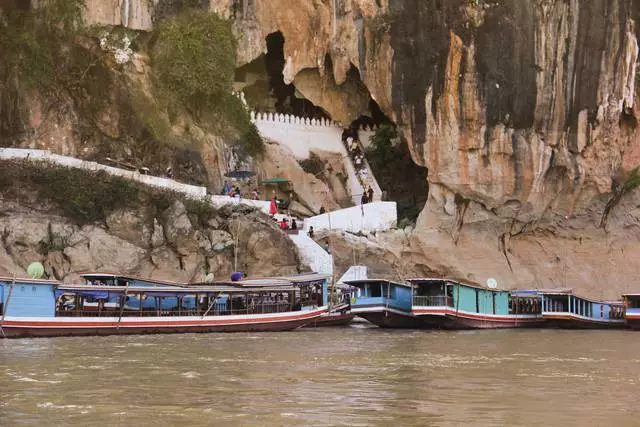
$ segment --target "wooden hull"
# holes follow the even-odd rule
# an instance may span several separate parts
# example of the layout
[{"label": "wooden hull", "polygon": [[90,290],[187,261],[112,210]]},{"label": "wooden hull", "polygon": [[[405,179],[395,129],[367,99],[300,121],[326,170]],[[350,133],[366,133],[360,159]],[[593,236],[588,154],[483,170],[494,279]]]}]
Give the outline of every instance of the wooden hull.
[{"label": "wooden hull", "polygon": [[309,323],[304,326],[305,328],[318,327],[326,327],[345,326],[349,324],[353,319],[355,317],[353,313],[348,312],[346,313],[340,313],[338,314],[328,313],[325,315],[318,317],[314,319]]},{"label": "wooden hull", "polygon": [[640,318],[632,318],[628,317],[626,318],[627,326],[630,328],[634,330],[640,330]]},{"label": "wooden hull", "polygon": [[384,307],[378,307],[380,308],[360,309],[352,309],[352,313],[382,328],[405,329],[420,329],[424,327],[424,323],[423,320],[409,313],[405,313],[398,310],[391,309]]},{"label": "wooden hull", "polygon": [[293,330],[302,327],[311,322],[326,312],[326,307],[316,310],[301,312],[282,313],[277,315],[229,316],[212,316],[205,318],[198,317],[194,318],[183,317],[169,318],[122,318],[120,322],[113,318],[94,318],[88,317],[76,319],[64,318],[23,318],[7,318],[2,325],[0,337],[6,338],[76,336],[142,334],[195,333],[236,332],[268,332]]},{"label": "wooden hull", "polygon": [[438,329],[464,330],[469,329],[505,329],[520,328],[539,327],[543,325],[544,321],[540,316],[530,315],[487,315],[457,311],[453,309],[445,307],[439,308],[415,308],[412,313],[421,318],[427,328]]},{"label": "wooden hull", "polygon": [[568,329],[622,329],[627,328],[627,322],[622,320],[615,321],[599,320],[584,318],[585,317],[569,314],[551,314],[549,315],[545,314],[544,317],[546,327]]}]

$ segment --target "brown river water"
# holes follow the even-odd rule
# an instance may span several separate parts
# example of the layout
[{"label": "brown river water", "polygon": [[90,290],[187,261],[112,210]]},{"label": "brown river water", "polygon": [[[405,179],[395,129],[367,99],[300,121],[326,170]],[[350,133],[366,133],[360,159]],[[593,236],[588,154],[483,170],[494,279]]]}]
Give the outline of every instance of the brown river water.
[{"label": "brown river water", "polygon": [[172,335],[0,340],[0,425],[239,425],[243,426],[298,425],[535,426],[640,426],[640,332],[622,331],[515,330],[455,332],[399,331],[382,330],[361,324],[349,327],[302,330],[287,333]]}]

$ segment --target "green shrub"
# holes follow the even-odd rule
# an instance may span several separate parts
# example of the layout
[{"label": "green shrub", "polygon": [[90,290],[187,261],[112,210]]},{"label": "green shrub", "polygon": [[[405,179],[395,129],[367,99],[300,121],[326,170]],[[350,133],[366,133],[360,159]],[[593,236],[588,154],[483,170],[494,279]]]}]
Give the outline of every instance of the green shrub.
[{"label": "green shrub", "polygon": [[198,199],[190,199],[188,198],[184,200],[185,207],[189,215],[193,216],[197,219],[197,223],[202,226],[206,226],[206,223],[216,215],[216,210],[208,198]]},{"label": "green shrub", "polygon": [[629,172],[629,173],[623,186],[623,192],[628,192],[634,190],[640,186],[640,166],[637,166]]},{"label": "green shrub", "polygon": [[374,169],[377,168],[381,168],[391,163],[395,155],[395,151],[393,145],[392,140],[398,137],[397,132],[394,126],[390,124],[382,124],[370,138],[371,145],[367,151],[367,159]]},{"label": "green shrub", "polygon": [[231,30],[230,22],[222,19],[210,12],[199,10],[188,10],[164,21],[156,29],[153,39],[152,62],[160,88],[166,92],[169,99],[174,99],[188,109],[201,124],[217,132],[231,143],[241,148],[241,153],[255,156],[264,152],[264,144],[243,103],[231,93],[235,73],[236,51],[237,44]]},{"label": "green shrub", "polygon": [[105,220],[110,213],[118,209],[136,206],[140,204],[142,190],[138,184],[123,178],[109,175],[103,171],[96,172],[47,164],[24,161],[3,161],[0,165],[0,193],[7,195],[13,195],[19,197],[21,193],[27,190],[35,191],[39,200],[48,202],[60,210],[63,215],[80,225]]},{"label": "green shrub", "polygon": [[231,30],[230,23],[211,13],[193,10],[189,10],[161,23],[156,31],[155,43],[153,49],[153,62],[159,81],[197,114],[209,105],[220,95],[230,93],[235,72],[236,50],[236,42]]}]

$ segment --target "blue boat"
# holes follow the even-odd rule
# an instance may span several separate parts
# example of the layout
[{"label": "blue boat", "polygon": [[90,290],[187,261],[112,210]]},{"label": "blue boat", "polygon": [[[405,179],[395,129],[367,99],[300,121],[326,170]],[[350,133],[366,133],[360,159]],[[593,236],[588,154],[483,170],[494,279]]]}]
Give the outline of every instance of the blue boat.
[{"label": "blue boat", "polygon": [[514,328],[540,326],[543,321],[540,308],[540,297],[534,293],[523,291],[510,291],[487,288],[479,284],[465,281],[435,278],[437,279],[408,279],[413,286],[413,294],[412,313],[423,320],[425,328],[464,329],[481,329]]},{"label": "blue boat", "polygon": [[424,320],[412,313],[412,285],[387,280],[367,279],[362,280],[345,281],[347,285],[352,286],[351,297],[351,312],[355,315],[359,316],[378,326],[386,328],[421,328]]},{"label": "blue boat", "polygon": [[569,289],[560,289],[558,290],[544,290],[538,291],[542,299],[542,314],[546,322],[547,326],[563,328],[580,329],[626,328],[624,301],[603,301],[586,298],[576,295]]},{"label": "blue boat", "polygon": [[262,283],[222,282],[199,284],[184,284],[138,279],[110,274],[93,273],[84,276],[88,283],[72,285],[50,280],[0,278],[0,337],[21,337],[157,333],[260,331],[292,330],[304,326],[328,311],[321,295],[327,292],[327,277],[319,275],[307,275],[303,278],[282,278],[262,279]]}]

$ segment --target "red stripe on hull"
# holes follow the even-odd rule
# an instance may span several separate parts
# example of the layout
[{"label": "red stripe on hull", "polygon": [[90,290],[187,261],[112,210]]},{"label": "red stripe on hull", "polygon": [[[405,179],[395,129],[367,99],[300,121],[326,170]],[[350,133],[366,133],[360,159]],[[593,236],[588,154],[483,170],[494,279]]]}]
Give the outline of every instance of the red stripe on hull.
[{"label": "red stripe on hull", "polygon": [[445,329],[504,329],[523,328],[538,327],[544,325],[544,320],[540,319],[526,320],[518,319],[500,320],[469,318],[448,315],[444,318],[443,327]]},{"label": "red stripe on hull", "polygon": [[285,331],[300,328],[312,321],[324,312],[318,311],[307,314],[286,316],[268,319],[229,319],[211,320],[161,321],[145,321],[121,323],[88,322],[50,321],[5,321],[0,336],[8,338],[34,337],[75,336],[139,334],[196,333],[219,332],[244,332]]},{"label": "red stripe on hull", "polygon": [[590,321],[585,319],[575,318],[568,316],[560,316],[546,315],[545,318],[547,326],[552,328],[573,329],[623,329],[627,327],[627,323],[622,323]]},{"label": "red stripe on hull", "polygon": [[412,312],[423,319],[427,327],[443,329],[492,329],[515,328],[523,328],[541,326],[545,321],[541,318],[531,318],[525,319],[508,316],[486,316],[479,314],[461,313],[446,309],[416,309]]}]

